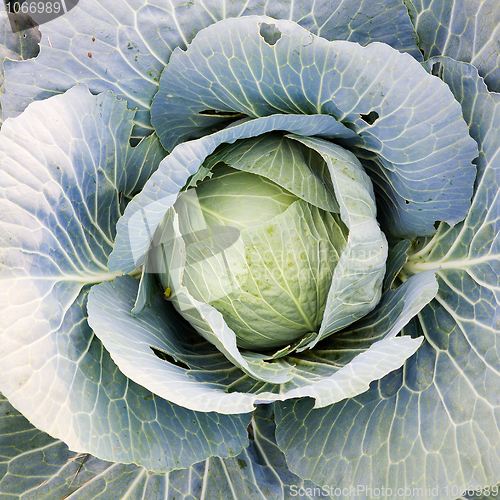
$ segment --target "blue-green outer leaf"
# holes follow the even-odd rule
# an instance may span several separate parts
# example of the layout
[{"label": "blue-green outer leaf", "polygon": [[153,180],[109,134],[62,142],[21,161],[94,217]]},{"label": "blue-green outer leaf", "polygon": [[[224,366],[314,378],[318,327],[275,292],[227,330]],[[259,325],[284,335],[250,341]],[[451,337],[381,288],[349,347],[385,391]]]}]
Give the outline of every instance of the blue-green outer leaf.
[{"label": "blue-green outer leaf", "polygon": [[191,412],[161,399],[122,375],[87,324],[86,304],[90,286],[94,283],[117,277],[105,267],[115,236],[116,223],[133,191],[140,188],[164,155],[154,134],[134,149],[129,146],[134,113],[110,92],[93,97],[85,87],[79,86],[62,95],[32,105],[21,116],[6,121],[0,133],[0,208],[3,222],[0,227],[1,269],[0,306],[2,315],[0,388],[14,406],[39,428],[65,441],[72,449],[116,461],[142,464],[152,470],[168,470],[188,466],[214,454],[229,456],[237,454],[247,443],[246,427],[250,417]]},{"label": "blue-green outer leaf", "polygon": [[0,6],[0,87],[4,82],[3,62],[5,58],[16,61],[29,59],[37,56],[39,52],[39,45],[41,34],[37,28],[32,28],[18,32],[13,32],[7,13],[5,11],[5,6]]},{"label": "blue-green outer leaf", "polygon": [[161,164],[158,171],[153,174],[140,194],[130,203],[124,216],[118,223],[116,242],[108,264],[111,270],[129,272],[143,263],[147,252],[156,230],[167,211],[174,203],[179,192],[184,186],[191,175],[195,174],[202,163],[219,145],[225,142],[232,143],[237,140],[257,136],[270,131],[284,130],[303,136],[314,135],[327,138],[352,136],[352,132],[341,125],[332,117],[327,115],[299,116],[287,115],[274,115],[269,117],[248,121],[220,131],[206,137],[179,145]]},{"label": "blue-green outer leaf", "polygon": [[378,0],[337,0],[334,4],[329,0],[323,0],[312,5],[304,0],[286,3],[257,0],[244,1],[214,0],[209,2],[176,0],[169,2],[161,0],[131,0],[125,4],[120,0],[111,0],[104,3],[97,0],[81,0],[70,12],[40,27],[43,34],[40,57],[24,65],[7,62],[6,67],[7,83],[2,101],[4,118],[16,116],[30,103],[65,91],[79,83],[87,84],[94,93],[111,90],[127,101],[131,109],[138,107],[136,135],[141,136],[151,133],[149,109],[158,84],[159,77],[173,50],[177,47],[186,48],[198,31],[224,18],[260,14],[296,21],[315,34],[328,38],[352,40],[364,44],[377,40],[391,45],[398,50],[409,51],[415,58],[420,56],[415,43],[415,36],[406,10],[399,0],[390,0],[381,5]]},{"label": "blue-green outer leaf", "polygon": [[437,295],[404,330],[405,335],[425,336],[425,342],[401,369],[372,384],[368,392],[324,409],[312,410],[313,403],[305,400],[277,405],[277,439],[291,469],[305,478],[348,487],[353,484],[362,484],[372,488],[414,488],[413,499],[433,499],[432,488],[437,488],[441,500],[455,499],[462,486],[480,487],[497,483],[500,476],[500,435],[498,428],[500,369],[498,352],[500,259],[499,233],[500,207],[498,194],[500,174],[500,95],[488,92],[475,67],[440,56],[429,61],[428,67],[440,62],[442,76],[460,103],[472,137],[477,141],[481,153],[477,161],[478,173],[471,209],[465,221],[452,228],[443,223],[433,238],[424,239],[410,251],[401,278],[435,268],[439,289]]},{"label": "blue-green outer leaf", "polygon": [[[279,113],[300,114],[328,114],[352,128],[361,138],[357,146],[375,155],[374,168],[385,182],[384,188],[392,203],[383,200],[382,212],[386,211],[393,218],[386,228],[399,238],[433,234],[435,220],[443,220],[453,225],[464,219],[470,205],[475,169],[471,162],[477,155],[477,145],[469,136],[458,104],[445,84],[427,73],[415,59],[384,44],[373,43],[366,47],[344,41],[329,41],[313,35],[296,24],[288,21],[278,21],[260,15],[244,18],[224,20],[199,32],[186,51],[175,50],[161,77],[159,90],[153,101],[152,120],[164,147],[169,150],[181,142],[210,132],[228,121],[208,115],[205,111],[238,112],[253,118]],[[261,34],[262,26],[272,26],[281,33],[279,40],[271,46]],[[366,116],[375,113],[378,119],[371,121]]]},{"label": "blue-green outer leaf", "polygon": [[384,291],[385,291],[391,288],[399,273],[408,259],[407,251],[412,243],[408,240],[402,240],[390,249],[387,261],[387,268],[384,280]]},{"label": "blue-green outer leaf", "polygon": [[469,62],[478,68],[480,74],[484,79],[491,92],[500,92],[500,55],[498,49],[500,41],[500,3],[489,0],[435,0],[428,2],[421,0],[406,0],[410,14],[419,38],[419,46],[424,52],[426,58],[441,55],[450,57],[458,61]]},{"label": "blue-green outer leaf", "polygon": [[[254,410],[252,405],[260,401],[273,401],[305,396],[316,398],[316,407],[324,406],[365,391],[372,380],[382,377],[402,364],[420,345],[422,339],[394,338],[405,324],[433,298],[436,292],[436,283],[432,272],[428,271],[411,278],[397,290],[385,294],[377,309],[347,330],[331,337],[318,345],[316,349],[267,363],[269,370],[276,364],[277,369],[290,372],[289,382],[281,384],[259,382],[239,370],[212,345],[200,337],[175,314],[172,307],[157,296],[152,307],[145,307],[142,313],[135,317],[130,313],[138,288],[137,282],[131,277],[118,277],[112,282],[94,286],[89,303],[89,322],[123,372],[133,380],[166,399],[191,409],[227,413],[240,413]],[[153,352],[151,347],[168,354],[167,360],[159,359]]]},{"label": "blue-green outer leaf", "polygon": [[[70,451],[65,444],[36,429],[0,395],[0,494],[3,500],[60,500],[68,497],[78,500],[125,500],[138,497],[144,500],[218,500],[225,498],[236,500],[260,499],[279,500],[291,500],[298,488],[313,488],[312,483],[301,479],[288,470],[283,456],[276,444],[274,436],[275,427],[271,406],[260,407],[252,419],[250,444],[239,456],[228,459],[212,457],[189,468],[162,474],[156,474],[136,465],[107,462],[86,454],[78,454]],[[315,496],[304,495],[306,499],[311,500]]]}]

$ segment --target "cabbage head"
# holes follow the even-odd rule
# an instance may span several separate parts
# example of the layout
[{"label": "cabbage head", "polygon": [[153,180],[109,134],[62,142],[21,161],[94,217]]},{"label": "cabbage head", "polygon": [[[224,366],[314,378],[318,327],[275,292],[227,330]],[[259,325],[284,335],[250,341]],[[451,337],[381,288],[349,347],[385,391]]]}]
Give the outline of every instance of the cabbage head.
[{"label": "cabbage head", "polygon": [[194,0],[81,0],[65,14],[38,27],[14,33],[6,12],[1,13],[0,248],[0,497],[7,499],[161,500],[346,499],[486,499],[500,497],[500,200],[500,3],[483,0],[336,0],[332,1]]},{"label": "cabbage head", "polygon": [[[180,195],[173,207],[177,215],[181,240],[176,241],[169,226],[164,229],[157,255],[151,259],[166,271],[159,274],[160,283],[182,315],[184,307],[183,298],[187,293],[196,300],[210,305],[221,313],[227,326],[235,333],[237,346],[248,350],[263,351],[287,347],[287,353],[317,334],[321,327],[333,275],[354,269],[354,254],[339,264],[349,239],[355,237],[341,219],[339,206],[326,164],[319,154],[296,141],[279,134],[271,134],[230,146],[207,159],[204,166],[212,175]],[[376,208],[371,182],[355,156],[347,150],[325,143],[332,151],[340,169],[357,171],[358,177],[359,199],[356,204],[366,203],[371,208],[362,227],[365,240],[370,232],[373,256],[358,254],[361,282],[355,286],[357,301],[335,312],[335,329],[329,328],[327,336],[369,312],[380,299],[387,249],[386,241],[375,219]],[[180,243],[184,247],[185,257],[181,288],[173,286],[168,257]],[[278,155],[284,155],[280,166],[287,173],[277,175],[275,164]],[[339,200],[345,196],[345,185],[338,183]],[[185,315],[188,320],[190,312],[188,307]]]}]

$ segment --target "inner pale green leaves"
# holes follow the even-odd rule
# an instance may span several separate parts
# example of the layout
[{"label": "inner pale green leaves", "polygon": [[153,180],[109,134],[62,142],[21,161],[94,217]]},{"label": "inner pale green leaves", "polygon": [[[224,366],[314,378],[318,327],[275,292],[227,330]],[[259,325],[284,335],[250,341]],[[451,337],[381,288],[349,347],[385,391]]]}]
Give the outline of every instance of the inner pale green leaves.
[{"label": "inner pale green leaves", "polygon": [[237,169],[254,173],[269,179],[306,201],[326,211],[338,213],[339,209],[329,171],[326,162],[312,149],[307,147],[296,141],[289,140],[280,133],[273,132],[243,141],[239,141],[233,145],[225,145],[208,158],[204,165],[210,169],[219,162],[224,162]]},{"label": "inner pale green leaves", "polygon": [[241,239],[225,251],[203,260],[197,259],[185,267],[184,283],[197,299],[209,303],[222,313],[227,324],[237,334],[239,346],[252,350],[262,350],[284,346],[305,334],[317,331],[321,323],[334,268],[346,243],[344,231],[347,232],[343,223],[334,215],[299,200],[295,202],[282,214],[261,225],[241,231]]},{"label": "inner pale green leaves", "polygon": [[[185,240],[188,262],[169,263],[177,269],[185,267],[184,277],[178,276],[178,283],[185,287],[181,296],[171,279],[167,255],[157,254],[164,268],[161,280],[165,290],[169,288],[178,309],[185,315],[192,306],[178,300],[188,292],[196,301],[214,306],[223,316],[226,324],[236,334],[238,346],[257,351],[286,346],[305,335],[309,341],[300,345],[302,349],[354,321],[372,309],[380,298],[382,277],[385,269],[386,244],[375,218],[376,212],[372,185],[357,159],[348,150],[319,139],[309,140],[275,133],[251,139],[247,149],[245,140],[223,147],[203,164],[204,174],[199,176],[198,188],[201,199],[190,189],[180,197],[195,201],[179,204],[179,231],[184,239],[205,230],[207,225],[222,221],[221,216],[214,216],[216,208],[228,203],[222,195],[234,188],[243,198],[253,195],[251,176],[263,172],[266,177],[293,191],[295,195],[313,200],[317,206],[328,207],[341,212],[340,216],[315,209],[303,200],[300,204],[295,203],[273,220],[269,220],[263,225],[247,228],[222,250],[219,245],[216,252],[205,246],[202,250],[198,241],[192,250]],[[221,161],[249,172],[248,187],[238,184],[232,189],[231,178],[239,177],[217,166]],[[210,179],[203,179],[212,165],[216,175]],[[349,236],[346,249],[346,238],[352,225],[356,233]],[[230,203],[233,217],[239,211]],[[172,258],[178,250],[166,249]],[[189,211],[189,223],[182,222]],[[171,246],[181,244],[169,238]],[[215,243],[211,237],[208,247]]]}]

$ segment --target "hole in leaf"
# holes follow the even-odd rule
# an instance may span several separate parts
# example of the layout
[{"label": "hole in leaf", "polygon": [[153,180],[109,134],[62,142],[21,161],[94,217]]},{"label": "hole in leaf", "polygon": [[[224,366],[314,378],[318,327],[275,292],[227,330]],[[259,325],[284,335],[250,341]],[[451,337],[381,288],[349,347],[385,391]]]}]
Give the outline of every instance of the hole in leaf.
[{"label": "hole in leaf", "polygon": [[443,67],[442,63],[438,62],[437,62],[433,64],[431,69],[431,73],[433,76],[437,76],[438,78],[442,79],[443,73]]},{"label": "hole in leaf", "polygon": [[360,114],[361,119],[370,125],[373,125],[379,117],[379,115],[376,111],[372,111],[367,114]]},{"label": "hole in leaf", "polygon": [[421,53],[425,60],[426,55],[425,57],[425,53],[423,49],[421,48],[419,49]]},{"label": "hole in leaf", "polygon": [[410,201],[409,200],[405,200],[405,204],[408,205],[409,205]]},{"label": "hole in leaf", "polygon": [[150,347],[156,356],[161,359],[179,367],[186,369],[190,369],[188,365],[181,361],[176,359],[167,353],[150,346]]},{"label": "hole in leaf", "polygon": [[251,421],[247,427],[248,436],[250,440],[254,440],[255,439],[255,435],[253,427]]},{"label": "hole in leaf", "polygon": [[262,37],[267,44],[272,46],[276,44],[281,37],[281,31],[277,28],[275,24],[261,23],[259,32]]},{"label": "hole in leaf", "polygon": [[238,119],[247,117],[247,115],[239,112],[233,111],[229,111],[209,110],[203,110],[198,113],[199,115],[215,117],[228,118],[238,118]]}]

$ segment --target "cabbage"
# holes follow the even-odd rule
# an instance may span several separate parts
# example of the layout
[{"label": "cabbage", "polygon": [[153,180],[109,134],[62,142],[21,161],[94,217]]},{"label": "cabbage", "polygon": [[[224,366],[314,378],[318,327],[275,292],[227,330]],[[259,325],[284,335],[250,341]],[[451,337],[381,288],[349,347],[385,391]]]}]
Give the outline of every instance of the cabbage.
[{"label": "cabbage", "polygon": [[0,145],[1,344],[0,355],[1,498],[161,499],[346,498],[496,498],[500,480],[499,387],[499,275],[500,63],[497,5],[480,0],[421,1],[245,1],[81,0],[57,18],[29,30],[13,33],[7,14],[2,14],[0,49],[3,54]]}]

